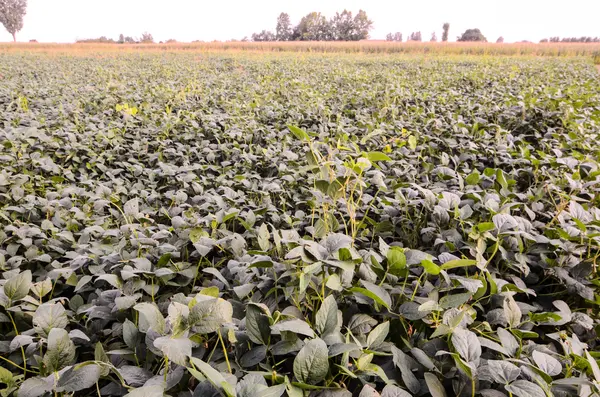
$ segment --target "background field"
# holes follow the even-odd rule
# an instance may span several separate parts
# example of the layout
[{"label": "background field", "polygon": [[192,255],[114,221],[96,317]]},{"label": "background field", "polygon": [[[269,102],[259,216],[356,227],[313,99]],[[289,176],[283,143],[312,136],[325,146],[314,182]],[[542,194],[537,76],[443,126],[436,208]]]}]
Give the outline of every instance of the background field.
[{"label": "background field", "polygon": [[445,55],[482,55],[521,56],[580,57],[591,58],[594,62],[600,64],[600,44],[590,44],[546,43],[542,44],[524,43],[505,44],[487,43],[397,43],[382,41],[362,41],[358,42],[220,42],[198,43],[148,44],[41,44],[34,43],[0,44],[0,52],[44,52],[85,53],[99,51],[104,52],[138,52],[161,51],[176,52],[239,51],[262,52],[305,52],[330,53],[398,54]]}]

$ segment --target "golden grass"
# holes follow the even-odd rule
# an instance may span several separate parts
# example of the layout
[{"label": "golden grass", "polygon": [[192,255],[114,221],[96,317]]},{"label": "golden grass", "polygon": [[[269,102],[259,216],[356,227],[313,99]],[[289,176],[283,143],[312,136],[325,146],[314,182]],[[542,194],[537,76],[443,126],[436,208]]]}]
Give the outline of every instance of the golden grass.
[{"label": "golden grass", "polygon": [[452,43],[408,42],[400,43],[381,41],[361,41],[359,42],[212,42],[157,44],[83,44],[4,43],[0,44],[0,53],[17,52],[65,53],[72,54],[150,52],[189,52],[193,53],[212,52],[292,52],[315,53],[342,53],[452,55],[530,56],[544,56],[589,57],[594,59],[595,63],[600,64],[600,43],[545,43],[541,44],[527,43],[500,44],[494,43]]}]

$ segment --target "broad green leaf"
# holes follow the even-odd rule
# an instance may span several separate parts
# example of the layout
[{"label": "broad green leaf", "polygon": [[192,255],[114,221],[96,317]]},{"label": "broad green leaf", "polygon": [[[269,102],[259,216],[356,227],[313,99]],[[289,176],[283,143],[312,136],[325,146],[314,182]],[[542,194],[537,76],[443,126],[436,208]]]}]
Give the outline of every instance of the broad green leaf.
[{"label": "broad green leaf", "polygon": [[269,342],[271,333],[270,322],[270,312],[266,306],[251,303],[246,306],[246,315],[245,322],[248,336],[252,342],[259,344],[267,345]]},{"label": "broad green leaf", "polygon": [[293,369],[295,377],[300,381],[312,385],[318,384],[326,377],[329,370],[328,353],[327,346],[324,341],[318,338],[307,341],[294,360]]},{"label": "broad green leaf", "polygon": [[448,295],[442,297],[439,301],[439,306],[444,309],[455,308],[459,307],[468,302],[472,298],[472,293],[464,293]]},{"label": "broad green leaf", "polygon": [[408,142],[410,149],[414,151],[416,149],[417,145],[417,140],[415,136],[414,135],[410,135],[408,139]]},{"label": "broad green leaf", "polygon": [[498,383],[503,384],[508,384],[512,382],[518,378],[521,372],[521,370],[515,365],[505,360],[488,360],[487,364],[489,367],[489,373],[493,380]]},{"label": "broad green leaf", "polygon": [[69,321],[68,320],[66,312],[61,303],[45,303],[40,305],[33,315],[33,325],[36,332],[41,336],[47,337],[52,328],[63,328],[67,327]]},{"label": "broad green leaf", "polygon": [[534,383],[526,380],[517,380],[511,384],[505,386],[506,391],[510,392],[516,397],[546,397],[546,394],[541,387]]},{"label": "broad green leaf", "polygon": [[453,332],[451,340],[453,347],[460,356],[462,358],[469,363],[472,362],[477,362],[481,356],[482,352],[481,345],[475,333],[466,329],[456,328]]},{"label": "broad green leaf", "polygon": [[510,328],[516,328],[521,322],[522,313],[519,307],[512,296],[506,296],[503,305],[504,314],[506,319],[508,323]]},{"label": "broad green leaf", "polygon": [[478,171],[474,171],[466,177],[465,180],[468,185],[476,185],[479,183],[480,179],[480,175]]},{"label": "broad green leaf", "polygon": [[32,285],[32,274],[30,270],[26,270],[11,278],[5,283],[3,287],[4,293],[11,301],[16,301],[26,297]]},{"label": "broad green leaf", "polygon": [[372,349],[377,349],[385,340],[389,332],[390,326],[390,321],[380,324],[372,330],[369,334],[367,338],[367,348]]},{"label": "broad green leaf", "polygon": [[458,260],[453,260],[446,262],[440,266],[442,270],[447,270],[451,269],[465,267],[474,266],[477,264],[477,260],[460,259],[456,259]]},{"label": "broad green leaf", "polygon": [[292,125],[288,125],[288,129],[292,132],[297,139],[302,140],[308,141],[310,139],[308,134],[302,129],[298,127]]},{"label": "broad green leaf", "polygon": [[64,367],[72,364],[75,360],[76,350],[74,343],[70,339],[66,330],[59,328],[52,328],[49,333],[47,350],[43,357],[43,363],[47,370],[52,372],[60,370]]},{"label": "broad green leaf", "polygon": [[387,258],[388,269],[389,273],[397,276],[402,273],[402,271],[406,269],[406,256],[399,247],[391,247],[387,252],[386,258]]},{"label": "broad green leaf", "polygon": [[442,384],[437,377],[437,376],[432,373],[425,373],[424,375],[426,383],[430,393],[431,393],[432,397],[447,397],[446,392]]},{"label": "broad green leaf", "polygon": [[190,360],[195,368],[201,372],[216,388],[225,392],[229,396],[235,396],[235,391],[233,394],[231,391],[231,387],[221,373],[219,372],[207,363],[199,359],[194,357],[190,357]]},{"label": "broad green leaf", "polygon": [[190,310],[188,321],[196,333],[205,334],[216,332],[223,325],[232,322],[233,310],[231,303],[221,298],[216,298],[206,295],[198,294],[188,306]]},{"label": "broad green leaf", "polygon": [[372,299],[380,305],[385,307],[389,309],[391,305],[391,298],[389,295],[389,293],[382,288],[374,284],[361,280],[365,288],[355,287],[351,288],[350,292],[360,293]]},{"label": "broad green leaf", "polygon": [[25,380],[20,386],[18,392],[18,397],[39,397],[52,390],[53,388],[53,383],[48,381],[48,380],[37,377],[33,377]]},{"label": "broad green leaf", "polygon": [[94,386],[101,376],[101,366],[89,362],[88,363],[84,363],[71,367],[61,374],[56,385],[57,392],[77,392]]},{"label": "broad green leaf", "polygon": [[187,357],[192,355],[192,344],[191,340],[184,336],[176,337],[164,336],[166,337],[160,337],[154,340],[154,346],[162,352],[171,361],[183,366],[187,365]]},{"label": "broad green leaf", "polygon": [[[315,335],[309,324],[302,320],[298,319],[288,320],[279,322],[271,326],[271,331],[274,333],[279,333],[285,331],[292,332],[296,334],[301,334],[313,338]],[[337,319],[337,313],[336,316]]]},{"label": "broad green leaf", "polygon": [[545,373],[551,377],[559,375],[562,371],[562,364],[555,358],[545,353],[536,350],[532,353],[532,357],[537,367]]},{"label": "broad green leaf", "polygon": [[123,397],[164,397],[164,388],[159,385],[149,385],[151,386],[146,386],[138,388],[132,390],[127,394]]},{"label": "broad green leaf", "polygon": [[391,161],[392,159],[384,153],[380,152],[372,151],[373,152],[369,152],[365,153],[366,156],[368,160],[372,162],[385,161]]},{"label": "broad green leaf", "polygon": [[337,328],[338,322],[338,308],[336,300],[333,295],[330,295],[326,298],[325,298],[316,314],[315,321],[315,327],[317,331],[320,335],[325,335],[332,332]]},{"label": "broad green leaf", "polygon": [[133,308],[139,312],[139,318],[138,327],[140,332],[147,333],[150,328],[157,332],[161,334],[164,332],[166,323],[164,318],[157,306],[153,303],[144,302],[135,305]]},{"label": "broad green leaf", "polygon": [[433,275],[439,275],[441,268],[430,260],[428,259],[423,259],[420,264],[424,269],[426,273]]}]

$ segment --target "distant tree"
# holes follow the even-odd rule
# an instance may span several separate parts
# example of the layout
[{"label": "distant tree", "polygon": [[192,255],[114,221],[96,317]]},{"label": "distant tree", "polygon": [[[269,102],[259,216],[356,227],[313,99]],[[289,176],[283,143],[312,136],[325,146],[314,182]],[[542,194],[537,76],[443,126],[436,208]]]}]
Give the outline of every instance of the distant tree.
[{"label": "distant tree", "polygon": [[354,19],[354,23],[355,29],[352,39],[357,41],[360,40],[365,40],[369,38],[369,32],[373,26],[373,22],[368,17],[365,11],[361,10],[360,9]]},{"label": "distant tree", "polygon": [[336,15],[330,20],[330,24],[332,31],[333,39],[340,41],[351,41],[353,36],[355,35],[355,28],[354,18],[351,12],[345,9],[341,12],[343,13],[336,12]]},{"label": "distant tree", "polygon": [[422,36],[420,31],[416,32],[411,33],[410,38],[409,36],[409,41],[422,41]]},{"label": "distant tree", "polygon": [[288,41],[292,39],[293,34],[293,30],[291,22],[290,17],[287,13],[281,13],[278,17],[277,21],[276,30],[276,39],[279,41]]},{"label": "distant tree", "polygon": [[457,41],[462,42],[487,42],[487,38],[483,35],[479,29],[467,29],[461,36],[457,37]]},{"label": "distant tree", "polygon": [[150,33],[146,32],[144,32],[140,40],[141,43],[154,43],[154,41],[153,37]]},{"label": "distant tree", "polygon": [[123,34],[120,34],[117,43],[121,44],[125,43],[125,39]]},{"label": "distant tree", "polygon": [[12,36],[15,43],[16,41],[16,33],[20,31],[23,27],[23,19],[26,14],[27,4],[27,0],[0,0],[0,21]]},{"label": "distant tree", "polygon": [[545,38],[541,40],[540,39],[540,43],[547,43],[550,41],[546,38]]},{"label": "distant tree", "polygon": [[430,42],[437,42],[437,37],[435,32],[433,32],[431,36]]},{"label": "distant tree", "polygon": [[504,39],[503,36],[500,36],[496,41],[496,43],[504,43]]},{"label": "distant tree", "polygon": [[169,39],[164,43],[169,44],[177,43],[177,40],[175,39]]},{"label": "distant tree", "polygon": [[302,18],[299,24],[295,27],[294,34],[294,39],[304,41],[312,41],[333,40],[333,34],[330,22],[321,13],[315,12],[311,12]]},{"label": "distant tree", "polygon": [[241,41],[244,42],[248,42],[249,40],[250,39],[246,36],[244,36]]},{"label": "distant tree", "polygon": [[127,36],[124,38],[124,42],[130,44],[131,44],[136,42],[135,39],[130,36]]},{"label": "distant tree", "polygon": [[394,33],[388,33],[386,36],[386,41],[389,41],[402,42],[403,38],[402,33],[398,32]]},{"label": "distant tree", "polygon": [[444,23],[443,26],[442,40],[443,42],[447,42],[448,40],[448,36],[450,25],[449,23]]},{"label": "distant tree", "polygon": [[252,41],[259,42],[267,42],[276,41],[276,35],[272,32],[264,30],[259,33],[253,33],[251,37]]}]

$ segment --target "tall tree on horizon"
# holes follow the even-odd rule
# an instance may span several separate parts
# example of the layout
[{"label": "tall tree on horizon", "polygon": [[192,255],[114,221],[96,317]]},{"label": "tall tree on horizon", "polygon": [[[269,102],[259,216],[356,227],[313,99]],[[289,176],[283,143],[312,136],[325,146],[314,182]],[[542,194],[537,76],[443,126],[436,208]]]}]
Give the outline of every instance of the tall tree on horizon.
[{"label": "tall tree on horizon", "polygon": [[446,22],[443,25],[442,42],[447,42],[448,40],[448,36],[449,32],[450,24]]},{"label": "tall tree on horizon", "polygon": [[279,41],[288,41],[292,39],[293,34],[293,30],[291,22],[290,17],[287,13],[282,12],[278,17],[277,21],[276,30],[276,39]]},{"label": "tall tree on horizon", "polygon": [[16,33],[20,31],[23,27],[23,19],[26,14],[27,4],[27,0],[0,0],[0,21],[12,36],[15,43],[16,41]]}]

